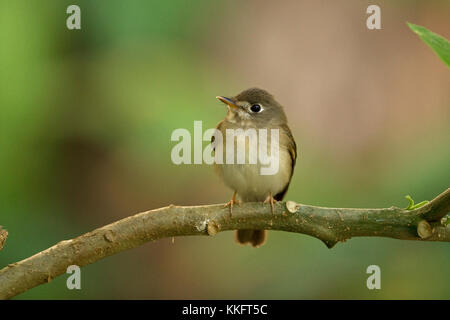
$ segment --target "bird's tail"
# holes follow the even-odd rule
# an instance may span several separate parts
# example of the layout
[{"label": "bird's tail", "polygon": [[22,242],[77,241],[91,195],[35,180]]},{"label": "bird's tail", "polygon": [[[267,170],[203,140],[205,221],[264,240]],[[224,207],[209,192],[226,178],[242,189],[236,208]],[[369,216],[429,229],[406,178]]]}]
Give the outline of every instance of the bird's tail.
[{"label": "bird's tail", "polygon": [[235,238],[236,242],[241,244],[245,244],[249,243],[250,244],[254,247],[258,247],[262,246],[265,242],[267,237],[267,233],[266,230],[252,230],[246,229],[244,230],[236,230],[235,234]]}]

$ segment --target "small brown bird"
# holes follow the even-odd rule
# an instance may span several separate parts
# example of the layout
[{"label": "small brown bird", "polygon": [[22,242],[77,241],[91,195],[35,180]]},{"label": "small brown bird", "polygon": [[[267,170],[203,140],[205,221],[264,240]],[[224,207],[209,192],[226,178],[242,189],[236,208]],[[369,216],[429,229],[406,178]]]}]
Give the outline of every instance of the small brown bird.
[{"label": "small brown bird", "polygon": [[[245,141],[245,163],[228,163],[224,160],[221,164],[215,163],[216,172],[226,185],[234,191],[233,197],[227,204],[232,214],[233,204],[240,204],[236,197],[245,202],[256,202],[263,201],[270,204],[273,212],[273,204],[277,201],[281,201],[286,193],[292,177],[297,155],[296,144],[287,123],[287,119],[282,107],[271,94],[264,90],[256,88],[252,88],[242,92],[231,99],[221,96],[216,97],[228,106],[227,116],[217,125],[217,129],[222,133],[222,152],[225,156],[227,149],[227,129],[254,129],[257,133],[259,145],[260,129],[267,129],[267,137],[270,136],[271,129],[278,129],[278,170],[273,174],[261,174],[261,169],[267,162],[262,162],[259,157],[256,163],[249,162],[249,136],[244,137]],[[243,244],[250,244],[254,247],[258,247],[264,244],[266,237],[266,230],[236,230],[235,237],[237,242]],[[267,154],[271,154],[271,140],[267,139]],[[237,143],[233,142],[234,149]],[[217,154],[217,146],[215,148]]]}]

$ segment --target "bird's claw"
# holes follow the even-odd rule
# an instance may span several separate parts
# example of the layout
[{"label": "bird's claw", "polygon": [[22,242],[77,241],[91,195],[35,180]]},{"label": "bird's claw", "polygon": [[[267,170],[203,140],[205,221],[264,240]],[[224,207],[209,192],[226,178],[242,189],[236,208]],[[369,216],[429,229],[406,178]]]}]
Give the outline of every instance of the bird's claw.
[{"label": "bird's claw", "polygon": [[272,214],[274,214],[274,203],[278,202],[273,197],[271,192],[268,197],[264,200],[263,204],[265,204],[270,203],[271,209]]},{"label": "bird's claw", "polygon": [[229,207],[230,209],[230,216],[232,216],[232,213],[234,204],[236,204],[240,206],[240,201],[238,200],[236,200],[236,191],[233,195],[231,200],[227,202],[224,206],[224,208]]}]

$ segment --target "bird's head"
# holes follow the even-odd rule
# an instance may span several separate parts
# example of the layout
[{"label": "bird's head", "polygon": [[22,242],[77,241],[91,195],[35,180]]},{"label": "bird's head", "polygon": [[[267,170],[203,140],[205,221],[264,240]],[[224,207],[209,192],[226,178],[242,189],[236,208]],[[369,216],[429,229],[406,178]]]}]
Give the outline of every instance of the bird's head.
[{"label": "bird's head", "polygon": [[287,122],[285,114],[281,105],[276,101],[272,95],[263,89],[255,88],[250,88],[231,98],[220,96],[215,97],[227,105],[228,109],[227,118],[228,121],[241,124],[246,123],[258,127],[266,127],[272,125],[281,125]]}]

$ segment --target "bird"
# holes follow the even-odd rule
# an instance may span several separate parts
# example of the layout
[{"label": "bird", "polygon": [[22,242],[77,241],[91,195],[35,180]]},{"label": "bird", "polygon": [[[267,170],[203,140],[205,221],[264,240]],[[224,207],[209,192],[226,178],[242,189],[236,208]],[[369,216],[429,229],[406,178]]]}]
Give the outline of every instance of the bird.
[{"label": "bird", "polygon": [[[237,136],[244,130],[253,129],[260,138],[260,129],[264,129],[268,132],[273,129],[278,129],[278,170],[275,174],[261,175],[261,167],[265,164],[259,157],[256,162],[249,162],[250,154],[250,138],[245,137],[245,163],[229,163],[225,161],[214,161],[214,167],[216,173],[226,186],[233,190],[233,195],[231,199],[225,206],[229,208],[231,216],[234,204],[239,205],[243,202],[258,202],[269,203],[273,214],[274,203],[282,200],[288,189],[292,178],[297,157],[297,146],[287,122],[287,118],[283,108],[268,91],[258,88],[250,88],[232,97],[217,96],[216,98],[227,106],[227,112],[225,118],[217,124],[216,130],[221,133],[222,141],[222,158],[227,150],[227,130],[232,129],[236,130],[243,129]],[[260,247],[265,243],[267,236],[267,230],[253,230],[244,229],[235,231],[235,241],[240,244],[248,244],[254,247]],[[214,135],[212,139],[213,148],[216,156],[218,145]],[[267,145],[267,150],[271,150],[271,139]],[[234,140],[231,146],[235,148]]]}]

